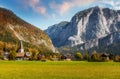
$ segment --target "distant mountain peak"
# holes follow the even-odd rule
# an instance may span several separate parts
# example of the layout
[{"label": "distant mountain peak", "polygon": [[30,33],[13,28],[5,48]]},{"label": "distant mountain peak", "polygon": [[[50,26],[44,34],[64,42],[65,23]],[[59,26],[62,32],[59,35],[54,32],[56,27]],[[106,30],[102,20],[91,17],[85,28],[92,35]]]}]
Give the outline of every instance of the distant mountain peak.
[{"label": "distant mountain peak", "polygon": [[[87,45],[88,43],[87,49],[89,49],[93,47],[97,47],[98,46],[98,42],[97,42],[99,39],[107,37],[108,35],[114,33],[114,32],[118,32],[120,29],[120,11],[118,10],[113,10],[108,8],[104,8],[97,6],[95,7],[93,7],[79,12],[74,15],[71,20],[71,21],[66,25],[62,27],[66,27],[64,29],[59,27],[59,23],[58,25],[53,25],[53,28],[51,29],[47,29],[46,32],[52,40],[53,44],[57,47],[68,46],[74,46],[72,47],[79,45]],[[115,43],[113,40],[112,44]],[[54,29],[57,27],[57,30]],[[110,39],[112,38],[107,38]],[[56,31],[53,31],[54,30]]]}]

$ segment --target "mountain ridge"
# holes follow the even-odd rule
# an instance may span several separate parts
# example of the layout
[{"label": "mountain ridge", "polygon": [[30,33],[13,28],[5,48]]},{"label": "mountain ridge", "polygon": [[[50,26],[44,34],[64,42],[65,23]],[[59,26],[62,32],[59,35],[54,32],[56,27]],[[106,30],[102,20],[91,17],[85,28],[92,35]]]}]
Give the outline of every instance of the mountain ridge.
[{"label": "mountain ridge", "polygon": [[[1,36],[1,40],[0,41],[6,42],[4,41],[7,40],[7,42],[10,42],[10,40],[13,41],[14,39],[14,43],[19,42],[17,41],[21,40],[25,42],[35,46],[39,48],[40,45],[41,47],[41,45],[45,47],[45,48],[54,52],[56,52],[56,50],[52,44],[51,40],[49,38],[47,34],[46,36],[46,33],[40,29],[34,26],[23,20],[17,16],[11,11],[7,9],[3,8],[0,8],[0,22],[1,34],[0,32]],[[4,36],[7,35],[8,35],[8,37]],[[10,38],[9,40],[7,39]]]},{"label": "mountain ridge", "polygon": [[[68,46],[72,46],[74,49],[74,45],[75,46],[86,44],[92,40],[95,42],[98,42],[95,40],[100,39],[106,37],[110,34],[116,32],[120,30],[120,10],[114,10],[107,8],[103,8],[96,6],[98,7],[93,7],[79,12],[74,15],[71,20],[71,21],[66,25],[62,27],[66,27],[66,29],[64,29],[56,30],[54,33],[48,32],[53,30],[52,29],[48,29],[44,31],[50,36],[50,37],[54,45],[59,48],[60,47]],[[88,50],[92,48],[95,47],[91,47],[90,45],[87,46],[90,48],[84,49],[82,50]],[[53,40],[57,40],[58,39],[61,44],[57,44],[57,42]],[[57,34],[55,36],[57,37],[52,36],[53,34]],[[65,41],[66,42],[61,42],[61,41]],[[96,45],[94,43],[93,43],[93,45]],[[96,47],[100,47],[98,46],[96,46]],[[60,26],[55,26],[58,27]],[[57,33],[60,32],[59,34]],[[106,47],[107,49],[107,46]]]}]

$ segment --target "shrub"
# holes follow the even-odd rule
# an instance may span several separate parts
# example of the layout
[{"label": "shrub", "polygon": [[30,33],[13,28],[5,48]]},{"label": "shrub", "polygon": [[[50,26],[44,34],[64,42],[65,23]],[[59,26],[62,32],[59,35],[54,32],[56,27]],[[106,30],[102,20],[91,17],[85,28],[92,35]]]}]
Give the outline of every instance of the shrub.
[{"label": "shrub", "polygon": [[75,58],[78,60],[82,60],[83,58],[82,54],[79,52],[78,52],[75,54]]},{"label": "shrub", "polygon": [[116,55],[114,59],[115,62],[120,62],[120,56]]},{"label": "shrub", "polygon": [[84,60],[89,60],[90,56],[89,58],[89,54],[86,50],[84,53]]},{"label": "shrub", "polygon": [[15,60],[16,58],[16,52],[14,51],[10,51],[9,54],[8,58],[10,59],[8,60]]},{"label": "shrub", "polygon": [[89,60],[94,61],[102,61],[100,59],[100,55],[96,53],[95,53],[91,55],[91,59]]},{"label": "shrub", "polygon": [[30,59],[33,60],[37,60],[38,58],[37,54],[38,56],[38,51],[39,50],[33,49],[31,50],[32,54]]}]

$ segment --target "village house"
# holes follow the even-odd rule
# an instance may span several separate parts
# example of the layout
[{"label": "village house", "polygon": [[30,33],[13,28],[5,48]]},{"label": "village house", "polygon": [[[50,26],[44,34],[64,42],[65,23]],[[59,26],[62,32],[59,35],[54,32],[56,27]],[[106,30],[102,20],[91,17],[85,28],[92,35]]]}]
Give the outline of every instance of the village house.
[{"label": "village house", "polygon": [[104,61],[109,61],[110,59],[109,58],[109,54],[105,53],[102,53],[101,56],[101,60]]},{"label": "village house", "polygon": [[25,52],[24,59],[25,60],[29,60],[32,54],[31,52]]},{"label": "village house", "polygon": [[9,54],[6,50],[3,55],[3,59],[5,60],[9,60],[8,59]]}]

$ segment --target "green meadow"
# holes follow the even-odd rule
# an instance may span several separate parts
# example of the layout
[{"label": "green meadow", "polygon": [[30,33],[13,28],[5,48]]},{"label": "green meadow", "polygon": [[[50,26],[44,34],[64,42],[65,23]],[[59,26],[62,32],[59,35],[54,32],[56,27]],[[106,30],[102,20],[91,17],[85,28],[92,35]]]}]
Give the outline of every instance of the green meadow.
[{"label": "green meadow", "polygon": [[114,62],[94,62],[72,61],[62,61],[56,62],[52,61],[47,62],[33,61],[0,61],[0,79],[120,79],[120,63]]}]

